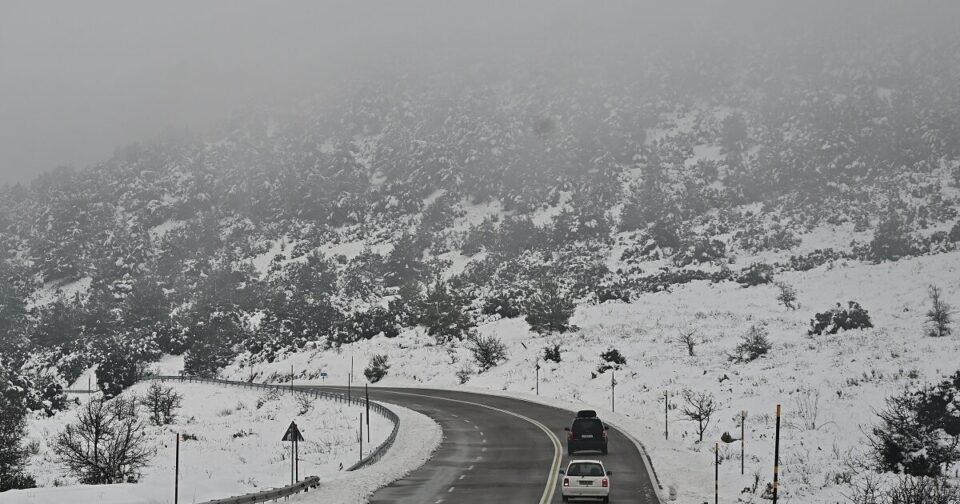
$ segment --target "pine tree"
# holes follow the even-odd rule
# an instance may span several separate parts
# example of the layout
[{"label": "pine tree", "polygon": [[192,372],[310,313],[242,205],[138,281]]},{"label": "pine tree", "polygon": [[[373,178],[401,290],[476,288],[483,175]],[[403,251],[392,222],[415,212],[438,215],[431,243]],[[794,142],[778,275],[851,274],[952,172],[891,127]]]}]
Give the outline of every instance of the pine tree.
[{"label": "pine tree", "polygon": [[545,280],[540,285],[538,291],[531,296],[525,304],[526,320],[533,331],[542,334],[555,332],[563,333],[573,328],[568,323],[575,310],[575,304],[568,294],[562,292],[560,286],[552,280]]},{"label": "pine tree", "polygon": [[418,304],[418,321],[427,328],[428,334],[435,337],[439,345],[456,340],[463,340],[476,325],[468,311],[469,299],[466,295],[457,289],[451,287],[445,282],[439,279],[429,288]]},{"label": "pine tree", "polygon": [[24,470],[27,460],[27,454],[23,446],[23,440],[25,436],[25,419],[26,411],[23,395],[23,388],[12,383],[5,368],[0,367],[0,422],[0,492],[18,488],[31,488],[36,486],[32,478],[24,474]]},{"label": "pine tree", "polygon": [[191,375],[205,377],[216,377],[221,369],[230,363],[235,355],[234,346],[240,343],[243,333],[238,316],[233,313],[221,311],[215,311],[206,316],[201,316],[189,330],[192,343],[190,348],[185,357],[185,371]]},{"label": "pine tree", "polygon": [[942,300],[942,296],[941,289],[934,285],[929,286],[929,295],[931,303],[931,307],[926,314],[926,319],[928,326],[928,335],[934,337],[943,337],[948,336],[952,333],[951,322],[951,306]]},{"label": "pine tree", "polygon": [[890,210],[881,220],[870,243],[870,255],[875,261],[896,260],[909,255],[914,251],[909,238],[907,226],[896,210]]}]

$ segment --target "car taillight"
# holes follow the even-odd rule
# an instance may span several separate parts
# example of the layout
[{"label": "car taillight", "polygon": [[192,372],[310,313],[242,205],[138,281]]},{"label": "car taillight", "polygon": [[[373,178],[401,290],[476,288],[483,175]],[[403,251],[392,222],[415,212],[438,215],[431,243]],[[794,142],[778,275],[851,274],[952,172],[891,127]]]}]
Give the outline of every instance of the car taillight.
[{"label": "car taillight", "polygon": [[602,436],[603,438],[607,438],[607,433],[606,431],[602,431]]},{"label": "car taillight", "polygon": [[568,441],[573,439],[573,433],[571,432],[567,432],[567,437]]},{"label": "car taillight", "polygon": [[569,487],[570,485],[569,478],[564,478],[563,482],[563,486],[565,487]]},{"label": "car taillight", "polygon": [[603,478],[602,483],[602,487],[606,488],[607,487],[609,486],[609,481],[607,478]]}]

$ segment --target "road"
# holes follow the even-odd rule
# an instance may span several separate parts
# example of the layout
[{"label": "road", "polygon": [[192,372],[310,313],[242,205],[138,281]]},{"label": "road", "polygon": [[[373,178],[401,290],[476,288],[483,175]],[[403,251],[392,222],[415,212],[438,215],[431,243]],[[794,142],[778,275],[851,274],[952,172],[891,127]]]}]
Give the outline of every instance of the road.
[{"label": "road", "polygon": [[[376,492],[369,501],[376,504],[483,503],[513,504],[518,503],[561,503],[558,472],[570,460],[566,452],[566,434],[563,429],[571,424],[574,414],[570,411],[509,398],[481,394],[439,390],[370,388],[371,399],[400,405],[429,416],[440,424],[444,437],[438,449],[427,463],[404,478]],[[576,458],[594,458],[603,460],[606,467],[614,473],[611,477],[611,503],[659,504],[642,455],[629,438],[611,427],[609,434],[609,455],[590,452],[577,453]]]}]

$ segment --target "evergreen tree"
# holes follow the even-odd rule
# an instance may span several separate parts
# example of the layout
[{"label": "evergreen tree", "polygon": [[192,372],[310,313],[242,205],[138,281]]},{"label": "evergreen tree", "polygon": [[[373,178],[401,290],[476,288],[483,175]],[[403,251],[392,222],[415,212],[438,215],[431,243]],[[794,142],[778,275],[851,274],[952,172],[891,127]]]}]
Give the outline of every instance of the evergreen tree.
[{"label": "evergreen tree", "polygon": [[23,387],[11,382],[5,367],[0,367],[0,424],[0,493],[10,489],[25,488],[31,488],[36,486],[32,478],[25,474],[24,470],[27,460],[27,454],[23,446],[23,440],[25,436],[25,422],[26,408],[24,402],[24,392]]},{"label": "evergreen tree", "polygon": [[404,233],[394,244],[394,248],[387,257],[384,264],[385,274],[385,285],[389,287],[396,287],[414,281],[419,281],[426,272],[426,267],[423,261],[423,254],[425,247],[417,235],[410,233]]},{"label": "evergreen tree", "polygon": [[908,233],[908,228],[896,210],[890,210],[881,220],[875,231],[874,236],[869,245],[870,255],[874,261],[896,260],[911,254],[913,250]]},{"label": "evergreen tree", "polygon": [[238,316],[231,312],[217,310],[199,316],[189,329],[189,336],[192,341],[191,346],[185,357],[185,372],[190,375],[213,378],[235,357],[234,347],[240,342],[243,335],[243,330]]},{"label": "evergreen tree", "polygon": [[935,337],[943,337],[948,336],[952,333],[951,320],[951,307],[942,298],[942,294],[940,288],[932,284],[929,288],[929,295],[931,303],[931,307],[926,314],[926,319],[928,327],[928,335]]},{"label": "evergreen tree", "polygon": [[526,320],[530,326],[531,330],[541,334],[554,333],[552,332],[563,333],[572,329],[569,321],[575,310],[575,303],[569,295],[562,291],[560,286],[552,280],[545,280],[539,285],[539,289],[528,299],[525,306]]},{"label": "evergreen tree", "polygon": [[433,285],[428,288],[424,296],[418,302],[418,322],[426,327],[429,335],[434,336],[439,344],[444,344],[456,340],[463,340],[476,325],[468,311],[470,298],[461,291],[449,285],[438,278]]},{"label": "evergreen tree", "polygon": [[33,330],[31,338],[34,344],[44,348],[68,346],[78,341],[82,332],[82,307],[78,297],[67,298],[60,292],[51,303],[36,309],[37,323]]}]

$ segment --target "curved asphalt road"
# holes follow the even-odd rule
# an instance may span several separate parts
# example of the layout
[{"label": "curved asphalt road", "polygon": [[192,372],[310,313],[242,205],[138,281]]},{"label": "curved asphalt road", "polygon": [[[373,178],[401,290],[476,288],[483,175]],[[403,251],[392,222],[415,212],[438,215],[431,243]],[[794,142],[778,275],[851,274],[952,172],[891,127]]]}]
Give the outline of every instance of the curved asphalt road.
[{"label": "curved asphalt road", "polygon": [[[369,502],[377,504],[397,504],[554,503],[561,503],[558,468],[565,467],[570,458],[566,453],[566,434],[563,429],[571,424],[574,413],[561,409],[509,398],[472,393],[436,390],[370,388],[371,400],[400,405],[427,415],[440,424],[444,437],[433,457],[420,468],[374,494]],[[579,452],[575,458],[594,458],[602,460],[607,468],[614,473],[611,477],[611,502],[620,503],[659,504],[643,459],[633,441],[612,427],[609,432],[609,455],[602,455],[597,452]]]}]

